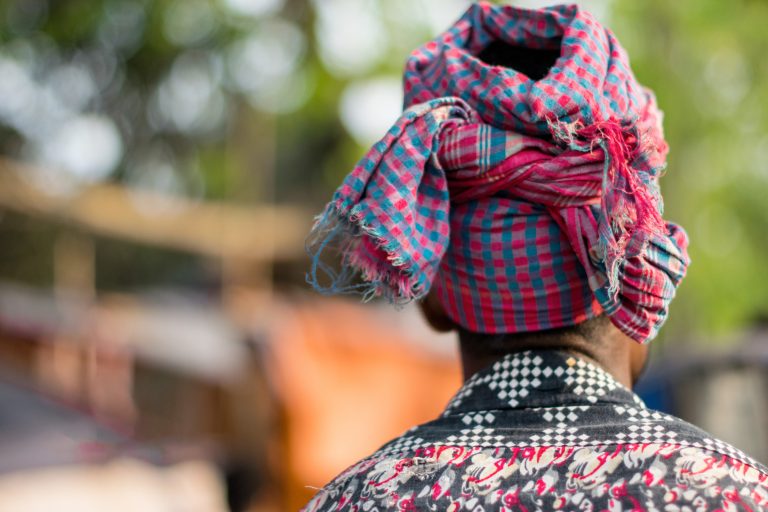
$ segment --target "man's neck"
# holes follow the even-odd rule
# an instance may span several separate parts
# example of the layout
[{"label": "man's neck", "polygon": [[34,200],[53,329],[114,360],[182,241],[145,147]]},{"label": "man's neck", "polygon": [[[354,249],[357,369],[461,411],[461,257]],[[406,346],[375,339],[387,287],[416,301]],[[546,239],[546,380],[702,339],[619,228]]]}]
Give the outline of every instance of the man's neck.
[{"label": "man's neck", "polygon": [[488,367],[508,354],[530,350],[543,349],[560,350],[598,366],[613,376],[618,382],[631,389],[642,370],[646,355],[645,348],[623,336],[615,336],[610,332],[605,335],[613,339],[588,340],[580,336],[567,336],[557,340],[537,339],[526,340],[516,337],[508,342],[501,337],[497,337],[487,346],[477,346],[477,340],[467,340],[460,338],[460,349],[464,381],[479,371]]}]

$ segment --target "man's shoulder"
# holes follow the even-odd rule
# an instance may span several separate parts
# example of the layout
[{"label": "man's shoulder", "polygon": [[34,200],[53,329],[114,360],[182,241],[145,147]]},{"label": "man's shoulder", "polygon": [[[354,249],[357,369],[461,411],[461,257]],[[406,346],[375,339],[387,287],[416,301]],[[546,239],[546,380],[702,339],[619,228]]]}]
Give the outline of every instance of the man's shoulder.
[{"label": "man's shoulder", "polygon": [[[593,435],[589,442],[558,443],[555,439],[545,443],[511,437],[499,435],[488,442],[477,442],[477,437],[463,436],[463,443],[446,442],[450,438],[457,442],[461,436],[445,435],[429,439],[435,428],[417,428],[387,444],[374,454],[350,467],[317,494],[305,509],[309,511],[332,510],[398,509],[410,506],[415,510],[434,509],[477,510],[495,510],[502,506],[523,505],[531,511],[591,507],[598,509],[618,507],[662,511],[666,506],[698,508],[702,505],[724,509],[740,503],[758,511],[768,506],[768,469],[732,446],[681,420],[658,413],[642,422],[631,422],[623,429],[624,437],[608,436],[601,441]],[[643,439],[642,432],[662,432],[676,435]],[[644,425],[631,430],[631,425]]]},{"label": "man's shoulder", "polygon": [[677,433],[677,445],[699,448],[705,453],[709,453],[713,456],[717,455],[728,458],[751,467],[764,474],[768,474],[768,466],[756,460],[740,449],[725,441],[694,425],[674,416],[662,414],[663,420],[668,426],[668,431]]}]

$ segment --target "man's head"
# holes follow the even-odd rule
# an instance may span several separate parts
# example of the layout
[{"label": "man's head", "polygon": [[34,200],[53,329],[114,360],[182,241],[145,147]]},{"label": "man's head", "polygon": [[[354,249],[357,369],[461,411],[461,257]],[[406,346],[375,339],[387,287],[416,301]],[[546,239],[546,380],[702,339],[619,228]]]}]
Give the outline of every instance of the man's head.
[{"label": "man's head", "polygon": [[[607,361],[617,361],[628,383],[645,350],[638,347],[654,338],[667,318],[668,308],[688,264],[686,232],[662,218],[659,181],[668,152],[654,95],[636,81],[625,53],[614,34],[576,6],[560,6],[534,11],[484,3],[474,4],[452,28],[413,52],[406,65],[404,79],[405,112],[346,178],[315,225],[307,247],[313,260],[308,280],[323,293],[359,292],[370,298],[379,295],[398,303],[424,299],[439,306],[428,315],[439,329],[458,329],[465,354],[488,353],[496,338],[511,348],[548,342],[582,353],[594,352]],[[336,247],[342,255],[341,269],[323,262],[323,253]],[[323,275],[330,281],[326,287],[318,282]]]},{"label": "man's head", "polygon": [[[575,324],[557,328],[524,332],[490,334],[470,331],[453,320],[446,311],[437,294],[433,291],[420,302],[420,308],[427,322],[438,332],[456,331],[459,339],[465,378],[508,353],[532,349],[559,349],[574,352],[590,358],[610,370],[629,387],[635,383],[646,366],[648,359],[648,347],[637,343],[614,326],[604,313]],[[528,48],[512,45],[500,40],[494,40],[477,54],[478,59],[491,66],[498,66],[522,73],[534,80],[540,80],[548,74],[560,55],[560,41],[555,41],[550,48]]]}]

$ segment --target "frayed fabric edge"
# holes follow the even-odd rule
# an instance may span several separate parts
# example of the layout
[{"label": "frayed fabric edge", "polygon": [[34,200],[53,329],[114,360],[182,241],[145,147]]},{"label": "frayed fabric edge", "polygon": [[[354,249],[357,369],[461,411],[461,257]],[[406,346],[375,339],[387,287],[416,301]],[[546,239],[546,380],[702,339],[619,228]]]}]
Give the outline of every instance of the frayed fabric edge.
[{"label": "frayed fabric edge", "polygon": [[[665,226],[659,206],[652,206],[661,196],[644,188],[647,177],[631,166],[629,160],[633,160],[646,151],[648,142],[638,131],[634,122],[624,126],[616,120],[611,120],[587,126],[577,122],[571,124],[548,119],[548,124],[554,139],[565,143],[569,148],[584,152],[592,152],[596,145],[603,150],[605,157],[603,176],[603,190],[601,202],[601,217],[598,228],[598,254],[604,265],[608,284],[607,291],[611,301],[617,301],[620,290],[620,270],[626,259],[626,252],[634,240],[636,246],[635,251],[642,251],[652,236],[662,234]],[[616,197],[623,192],[632,198],[635,220],[631,219],[625,205],[615,204]],[[625,139],[627,135],[633,136],[637,142],[634,151],[630,150]],[[629,189],[621,189],[616,185],[620,178],[625,179]],[[658,175],[659,169],[652,169],[644,174]]]},{"label": "frayed fabric edge", "polygon": [[[305,249],[311,260],[310,270],[305,276],[306,282],[322,295],[361,295],[364,303],[381,296],[394,305],[404,305],[425,296],[429,287],[424,275],[414,276],[412,268],[404,262],[396,252],[395,242],[389,241],[374,227],[364,222],[359,205],[352,208],[343,208],[331,202],[323,214],[315,218],[315,223],[305,242]],[[387,259],[376,261],[375,255],[366,254],[366,250],[361,244],[364,237],[386,254]],[[340,260],[340,270],[323,260],[330,258]],[[331,281],[325,286],[320,281]]]}]

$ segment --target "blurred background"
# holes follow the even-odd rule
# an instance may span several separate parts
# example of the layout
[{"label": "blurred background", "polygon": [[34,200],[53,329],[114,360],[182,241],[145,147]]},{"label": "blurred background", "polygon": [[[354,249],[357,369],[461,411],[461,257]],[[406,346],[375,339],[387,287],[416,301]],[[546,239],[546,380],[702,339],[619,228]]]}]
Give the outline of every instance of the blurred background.
[{"label": "blurred background", "polygon": [[[387,130],[401,109],[400,71],[410,51],[450,25],[470,4],[460,0],[0,0],[0,510],[295,511],[335,474],[409,427],[438,415],[461,380],[453,338],[432,334],[414,310],[317,297],[303,282],[307,263],[302,244],[316,214],[362,153]],[[768,36],[768,2],[757,0],[593,0],[580,3],[613,28],[628,51],[639,80],[656,90],[672,152],[663,186],[667,216],[689,229],[693,264],[654,351],[654,362],[639,389],[650,405],[680,415],[768,462],[768,207]],[[509,2],[536,8],[554,2]]]}]

